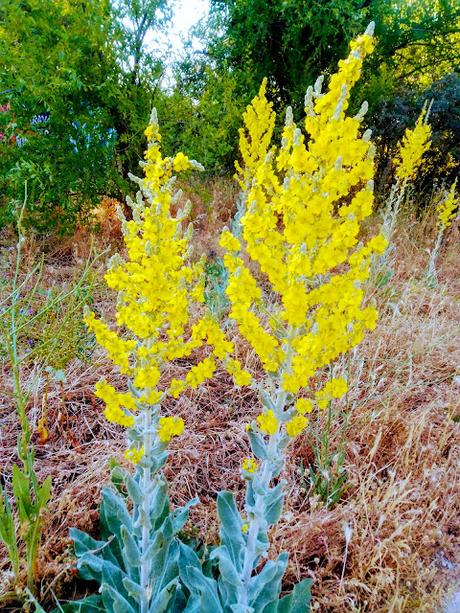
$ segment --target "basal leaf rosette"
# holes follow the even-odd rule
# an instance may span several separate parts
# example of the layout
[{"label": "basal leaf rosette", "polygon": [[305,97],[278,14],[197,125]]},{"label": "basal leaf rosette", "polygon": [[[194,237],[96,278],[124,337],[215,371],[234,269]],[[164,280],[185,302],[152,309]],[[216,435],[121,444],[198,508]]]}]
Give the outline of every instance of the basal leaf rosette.
[{"label": "basal leaf rosette", "polygon": [[[175,214],[171,211],[180,194],[174,190],[174,173],[201,167],[180,152],[174,158],[161,156],[160,135],[155,112],[151,121],[145,133],[149,141],[144,164],[145,178],[136,180],[141,189],[135,201],[128,200],[133,217],[129,221],[122,216],[126,257],[118,255],[112,258],[105,278],[109,287],[118,292],[116,311],[116,327],[112,327],[89,311],[85,315],[85,322],[95,335],[97,341],[107,352],[112,361],[126,377],[127,387],[123,392],[104,380],[97,384],[95,394],[105,402],[105,414],[107,419],[128,429],[131,443],[127,453],[128,458],[137,463],[145,452],[145,412],[149,414],[149,431],[153,432],[153,446],[165,447],[173,437],[183,434],[184,422],[180,416],[161,416],[160,405],[168,395],[176,399],[186,390],[195,388],[214,375],[217,360],[221,360],[239,383],[249,383],[251,377],[231,355],[235,348],[209,314],[196,315],[205,311],[200,306],[204,301],[204,260],[192,261],[190,244],[191,228],[184,228],[188,213],[187,205]],[[197,350],[203,357],[190,367],[183,378],[174,378],[165,385],[163,375],[166,365],[175,360],[188,358],[192,364]]]}]

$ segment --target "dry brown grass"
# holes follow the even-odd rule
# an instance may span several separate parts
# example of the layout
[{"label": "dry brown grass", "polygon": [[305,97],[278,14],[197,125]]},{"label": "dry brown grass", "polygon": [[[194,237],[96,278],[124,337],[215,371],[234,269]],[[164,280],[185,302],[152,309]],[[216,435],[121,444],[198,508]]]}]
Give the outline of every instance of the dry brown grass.
[{"label": "dry brown grass", "polygon": [[[430,237],[425,231],[414,240],[419,226],[401,223],[397,236],[397,267],[390,294],[379,295],[381,318],[377,329],[356,351],[352,359],[352,383],[348,401],[350,418],[346,433],[347,446],[346,465],[349,486],[343,500],[333,509],[326,509],[305,488],[298,469],[312,459],[312,450],[306,438],[295,441],[286,469],[287,495],[284,517],[273,531],[273,555],[282,549],[291,553],[286,585],[308,576],[313,578],[313,611],[378,613],[421,612],[439,613],[448,590],[460,579],[459,515],[460,386],[453,381],[460,368],[460,297],[458,229],[454,229],[440,263],[439,285],[434,290],[426,287],[422,279],[427,256],[424,248]],[[101,374],[114,382],[118,376],[98,349],[89,364],[74,360],[66,369],[67,381],[64,392],[57,387],[47,393],[50,439],[37,447],[36,463],[40,478],[53,475],[53,499],[44,518],[44,534],[40,565],[42,602],[53,605],[52,595],[69,599],[83,588],[75,579],[68,530],[72,525],[97,534],[97,508],[102,485],[108,481],[110,458],[121,459],[124,443],[122,430],[106,422],[92,389]],[[210,544],[217,539],[215,492],[225,488],[243,494],[238,465],[248,449],[244,425],[257,411],[257,400],[250,390],[235,391],[228,377],[222,373],[195,393],[167,403],[164,410],[180,413],[188,425],[184,436],[173,444],[167,470],[173,501],[178,504],[198,495],[202,503],[192,511],[188,531]],[[8,367],[3,364],[0,412],[2,421],[0,463],[5,479],[15,458],[17,423],[9,394]],[[207,253],[216,247],[216,228],[226,222],[223,205],[231,197],[215,192],[209,213],[195,205],[199,243]],[[45,382],[37,380],[29,411],[32,426],[36,425]],[[106,313],[113,307],[113,297],[103,292],[97,298],[96,306]],[[212,218],[214,231],[200,232],[202,214]],[[344,525],[353,531],[346,556]],[[256,360],[243,346],[240,352],[252,366]],[[6,574],[7,563],[3,552],[0,570]],[[176,374],[184,367],[177,363],[171,368]],[[338,433],[334,428],[331,438],[335,446]],[[25,375],[32,381],[33,365]]]}]

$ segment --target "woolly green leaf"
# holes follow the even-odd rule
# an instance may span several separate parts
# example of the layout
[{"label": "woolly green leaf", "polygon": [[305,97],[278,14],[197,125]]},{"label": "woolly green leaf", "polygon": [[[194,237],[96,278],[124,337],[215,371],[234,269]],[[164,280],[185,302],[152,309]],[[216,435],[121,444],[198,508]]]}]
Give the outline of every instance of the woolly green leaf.
[{"label": "woolly green leaf", "polygon": [[308,613],[310,609],[311,588],[312,580],[310,579],[305,579],[294,586],[292,592],[280,600],[277,613]]},{"label": "woolly green leaf", "polygon": [[239,513],[232,493],[225,491],[218,493],[217,504],[218,515],[221,523],[220,535],[222,544],[226,546],[229,553],[230,557],[238,572],[242,571],[242,563],[243,553],[245,546],[245,541],[242,532],[242,521]]},{"label": "woolly green leaf", "polygon": [[181,529],[182,529],[186,522],[188,518],[189,513],[189,509],[193,506],[197,505],[199,502],[199,498],[194,498],[186,503],[185,505],[175,510],[171,515],[173,526],[173,530],[176,535]]},{"label": "woolly green leaf", "polygon": [[149,512],[149,517],[152,524],[152,528],[155,530],[159,528],[163,523],[165,519],[170,513],[168,490],[166,483],[162,478],[155,487],[150,497],[151,505]]},{"label": "woolly green leaf", "polygon": [[114,588],[107,584],[103,584],[101,588],[101,592],[104,605],[106,607],[106,611],[116,613],[137,613],[136,611],[122,595]]},{"label": "woolly green leaf", "polygon": [[154,595],[156,596],[176,579],[179,573],[178,567],[179,553],[179,546],[178,541],[174,540],[169,543],[163,563],[162,568],[157,567],[152,565],[156,578],[154,591]]},{"label": "woolly green leaf", "polygon": [[240,587],[242,583],[239,575],[229,555],[229,552],[225,546],[220,546],[211,553],[210,558],[212,560],[217,559],[219,562],[219,569],[222,579],[228,584],[236,588]]},{"label": "woolly green leaf", "polygon": [[122,581],[125,589],[128,595],[136,601],[139,602],[143,592],[141,585],[134,581],[128,577],[124,577]]},{"label": "woolly green leaf", "polygon": [[134,478],[127,472],[124,477],[128,493],[131,499],[135,504],[140,505],[142,502],[143,497],[141,488]]},{"label": "woolly green leaf", "polygon": [[266,460],[267,458],[266,446],[264,442],[263,437],[258,433],[252,430],[248,430],[248,435],[251,449],[254,455],[260,460]]},{"label": "woolly green leaf", "polygon": [[121,541],[121,534],[120,530],[122,525],[126,526],[129,532],[132,532],[132,521],[127,509],[125,502],[121,495],[112,488],[106,487],[103,491],[103,496],[100,508],[101,535],[105,538],[113,534]]},{"label": "woolly green leaf", "polygon": [[105,605],[104,592],[104,588],[110,588],[109,592],[112,598],[114,592],[119,596],[119,600],[115,601],[116,602],[126,601],[130,607],[136,608],[136,600],[132,598],[124,586],[124,580],[129,578],[120,568],[116,568],[106,562],[103,566],[102,571],[101,592],[103,595],[104,603]]},{"label": "woolly green leaf", "polygon": [[136,576],[137,574],[137,570],[140,565],[140,552],[137,544],[135,540],[132,535],[127,530],[126,526],[122,525],[121,528],[121,536],[123,543],[123,554],[125,559],[126,569],[130,575],[130,567],[134,567],[136,570]]},{"label": "woolly green leaf", "polygon": [[272,488],[265,496],[265,519],[269,525],[273,525],[277,523],[280,517],[282,511],[284,499],[284,483],[279,483],[276,487]]},{"label": "woolly green leaf", "polygon": [[[119,562],[113,553],[108,542],[95,540],[85,533],[75,528],[70,528],[70,536],[74,543],[75,552],[78,558],[82,558],[86,554],[90,554],[96,557],[109,562],[115,566],[119,566]],[[78,564],[80,567],[80,562]]]},{"label": "woolly green leaf", "polygon": [[118,563],[115,564],[91,553],[86,553],[78,559],[77,566],[80,576],[87,580],[96,580],[100,585],[103,581],[104,573],[116,575],[121,573]]},{"label": "woolly green leaf", "polygon": [[201,569],[199,570],[195,567],[187,566],[183,575],[181,573],[181,579],[192,594],[192,596],[196,594],[199,600],[201,608],[198,610],[202,613],[224,613],[220,603],[216,581],[203,575]]},{"label": "woolly green leaf", "polygon": [[287,566],[288,554],[284,552],[278,556],[277,561],[268,560],[260,573],[251,578],[248,591],[250,604],[254,607],[256,611],[260,612],[264,611],[265,607],[278,602],[281,589],[281,580]]},{"label": "woolly green leaf", "polygon": [[100,595],[92,595],[88,597],[77,601],[60,604],[60,608],[53,609],[52,613],[106,613],[106,609],[103,605],[102,599]]},{"label": "woolly green leaf", "polygon": [[167,613],[170,611],[169,606],[176,590],[178,583],[178,578],[176,577],[168,583],[156,596],[153,600],[150,606],[150,613]]}]

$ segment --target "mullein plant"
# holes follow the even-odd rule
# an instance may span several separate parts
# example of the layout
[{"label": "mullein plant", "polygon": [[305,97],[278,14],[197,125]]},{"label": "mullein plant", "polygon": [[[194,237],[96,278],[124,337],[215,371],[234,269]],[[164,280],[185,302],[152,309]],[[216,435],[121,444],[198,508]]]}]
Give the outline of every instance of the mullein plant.
[{"label": "mullein plant", "polygon": [[371,285],[383,286],[387,285],[393,273],[394,248],[392,242],[393,236],[397,223],[401,206],[407,193],[408,186],[416,176],[419,169],[423,163],[424,156],[431,146],[431,129],[428,122],[431,106],[425,104],[419,116],[413,129],[407,128],[403,137],[398,144],[398,151],[393,161],[395,169],[395,180],[391,187],[384,211],[381,232],[387,241],[388,246],[384,253],[374,261],[372,268]]},{"label": "mullein plant", "polygon": [[[243,194],[238,227],[223,232],[220,241],[228,274],[229,316],[259,359],[264,376],[253,378],[234,357],[234,347],[208,313],[194,319],[203,298],[203,262],[189,263],[188,233],[183,234],[184,211],[172,216],[173,173],[196,165],[180,153],[173,158],[162,158],[155,114],[146,132],[149,142],[143,180],[138,179],[141,190],[132,206],[134,220],[123,223],[128,259],[115,258],[106,277],[108,285],[119,292],[116,333],[90,312],[86,316],[88,326],[127,379],[127,389],[119,391],[104,380],[97,385],[97,395],[105,401],[107,418],[126,427],[129,441],[127,457],[135,463],[134,477],[127,472],[124,477],[130,505],[114,489],[105,488],[101,510],[102,540],[97,541],[74,529],[73,534],[81,575],[99,581],[101,595],[92,597],[93,610],[210,613],[303,613],[309,610],[310,580],[301,581],[285,597],[280,597],[288,556],[284,551],[275,560],[269,559],[269,530],[281,518],[285,482],[281,478],[288,446],[308,426],[308,416],[315,408],[322,411],[348,391],[345,378],[333,376],[325,382],[323,373],[363,339],[366,330],[374,330],[378,315],[373,305],[365,305],[363,285],[369,276],[372,259],[386,249],[386,239],[379,235],[364,241],[360,237],[361,222],[372,213],[373,198],[374,152],[369,130],[360,134],[366,103],[354,118],[347,115],[350,91],[360,76],[363,60],[374,48],[373,25],[351,44],[351,50],[322,94],[322,78],[306,94],[305,133],[295,125],[289,109],[280,147],[271,146],[275,115],[265,96],[266,82],[245,114],[245,127],[240,138],[244,167],[238,168]],[[217,506],[220,523],[220,544],[210,553],[210,563],[204,563],[191,547],[175,538],[187,518],[187,507],[171,512],[163,470],[171,438],[182,433],[184,425],[180,416],[161,416],[161,403],[167,395],[175,398],[212,376],[219,360],[233,377],[236,386],[249,385],[258,392],[262,407],[255,421],[246,426],[252,453],[242,461],[241,474],[246,486],[244,510],[240,512],[231,492],[219,492]],[[163,384],[162,370],[172,360],[189,357],[205,344],[210,352],[183,377]]]},{"label": "mullein plant", "polygon": [[[184,507],[171,511],[167,485],[162,470],[168,456],[168,446],[172,438],[182,434],[185,424],[179,415],[162,415],[161,406],[166,397],[177,399],[189,388],[193,389],[214,375],[217,361],[221,361],[239,385],[248,383],[251,377],[231,355],[234,349],[216,322],[204,310],[197,316],[204,301],[204,260],[190,262],[191,227],[185,228],[189,206],[172,213],[180,194],[174,190],[174,173],[201,167],[181,153],[171,158],[162,156],[157,118],[154,111],[146,133],[148,144],[144,164],[145,178],[130,177],[141,187],[135,201],[127,200],[133,212],[131,221],[123,218],[123,231],[127,254],[124,260],[118,255],[112,258],[105,278],[109,287],[118,292],[115,330],[88,310],[85,315],[86,324],[126,380],[126,389],[117,389],[104,379],[96,385],[96,395],[105,403],[105,415],[108,421],[125,427],[128,441],[126,456],[135,466],[133,475],[128,471],[122,472],[127,498],[111,486],[104,489],[100,512],[102,540],[95,540],[75,528],[71,532],[78,560],[77,565],[82,578],[96,580],[100,586],[99,594],[66,606],[66,610],[94,610],[151,613],[180,610],[185,607],[185,596],[179,587],[178,574],[179,545],[176,536],[185,523],[192,500]],[[191,358],[198,349],[206,354],[181,378],[174,378],[165,385],[162,373],[172,360]]]},{"label": "mullein plant", "polygon": [[322,78],[306,91],[304,132],[296,126],[289,108],[279,149],[271,145],[275,115],[265,95],[266,82],[245,114],[245,128],[239,137],[244,167],[237,168],[246,208],[240,220],[241,233],[224,230],[220,240],[229,277],[227,292],[231,307],[229,315],[258,358],[264,375],[250,385],[260,394],[261,410],[255,421],[246,426],[252,454],[242,461],[241,473],[246,485],[245,507],[241,514],[231,493],[222,491],[218,496],[221,543],[210,555],[218,564],[219,578],[201,575],[198,557],[183,544],[179,576],[191,594],[187,611],[250,613],[271,612],[306,612],[309,607],[309,579],[295,586],[292,592],[280,599],[281,581],[288,562],[287,552],[268,560],[270,528],[281,518],[286,487],[281,477],[288,447],[307,427],[312,410],[322,411],[347,392],[347,380],[333,376],[325,382],[323,374],[344,354],[361,342],[366,331],[375,329],[378,314],[373,306],[364,304],[364,285],[369,275],[373,257],[386,249],[386,240],[381,234],[364,241],[360,237],[361,224],[373,211],[374,150],[369,131],[360,132],[366,104],[354,118],[347,115],[351,89],[360,76],[364,59],[374,48],[373,24],[351,44],[350,56],[339,63],[338,72],[332,76],[326,92],[322,93]]},{"label": "mullein plant", "polygon": [[431,286],[435,286],[437,282],[436,264],[442,242],[443,237],[457,215],[459,200],[456,191],[457,180],[456,179],[449,189],[442,192],[439,202],[436,207],[437,221],[437,230],[435,242],[433,248],[430,253],[430,257],[426,275],[427,283]]}]

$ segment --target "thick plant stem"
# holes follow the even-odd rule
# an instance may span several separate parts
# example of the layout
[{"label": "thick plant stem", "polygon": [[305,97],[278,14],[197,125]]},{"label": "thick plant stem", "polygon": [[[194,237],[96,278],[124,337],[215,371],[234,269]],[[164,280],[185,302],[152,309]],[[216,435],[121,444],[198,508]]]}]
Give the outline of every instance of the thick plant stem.
[{"label": "thick plant stem", "polygon": [[[257,537],[261,526],[261,522],[263,515],[264,496],[257,492],[253,517],[249,522],[247,545],[245,550],[245,554],[241,579],[244,587],[239,604],[247,605],[247,596],[249,583],[256,560],[256,547]],[[262,473],[260,481],[264,491],[267,491],[272,477],[272,472],[270,468],[271,460],[270,455],[269,458],[263,462]],[[274,440],[273,438],[270,442],[271,444]]]},{"label": "thick plant stem", "polygon": [[[280,428],[281,418],[284,412],[287,398],[287,394],[279,382],[276,394],[276,400],[274,404],[274,410],[279,423],[278,430],[270,439],[266,448],[267,458],[261,462],[260,473],[260,489],[262,493],[255,492],[255,502],[252,515],[249,519],[248,534],[242,570],[240,577],[242,584],[238,598],[238,605],[248,606],[248,592],[251,576],[257,561],[256,547],[258,534],[262,526],[267,530],[268,526],[263,526],[264,514],[265,496],[269,491],[270,483],[274,475],[274,467],[279,464],[279,460],[283,453],[279,446],[280,438]],[[299,329],[290,326],[286,339],[287,354],[281,372],[288,372],[291,367],[293,353],[292,346],[292,341]]]},{"label": "thick plant stem", "polygon": [[142,534],[140,548],[141,555],[140,562],[140,582],[142,590],[140,613],[148,613],[149,609],[151,594],[150,577],[151,563],[147,556],[147,552],[150,541],[150,517],[149,498],[151,491],[152,480],[151,477],[151,466],[150,462],[152,445],[151,418],[151,408],[147,406],[144,410],[143,431],[144,455],[142,473],[142,502],[139,510],[142,529]]},{"label": "thick plant stem", "polygon": [[[244,606],[248,606],[248,596],[249,584],[252,574],[257,562],[258,555],[256,552],[257,538],[261,528],[267,529],[267,526],[263,526],[264,516],[265,495],[269,492],[270,483],[273,477],[273,468],[277,463],[279,456],[282,452],[279,448],[279,432],[270,437],[267,447],[267,458],[262,462],[261,469],[260,484],[262,493],[255,492],[255,503],[252,516],[249,520],[248,535],[241,577],[242,587],[240,591],[238,604]],[[286,400],[286,393],[280,389],[277,394],[276,409],[277,416],[280,416],[283,412]]]}]

